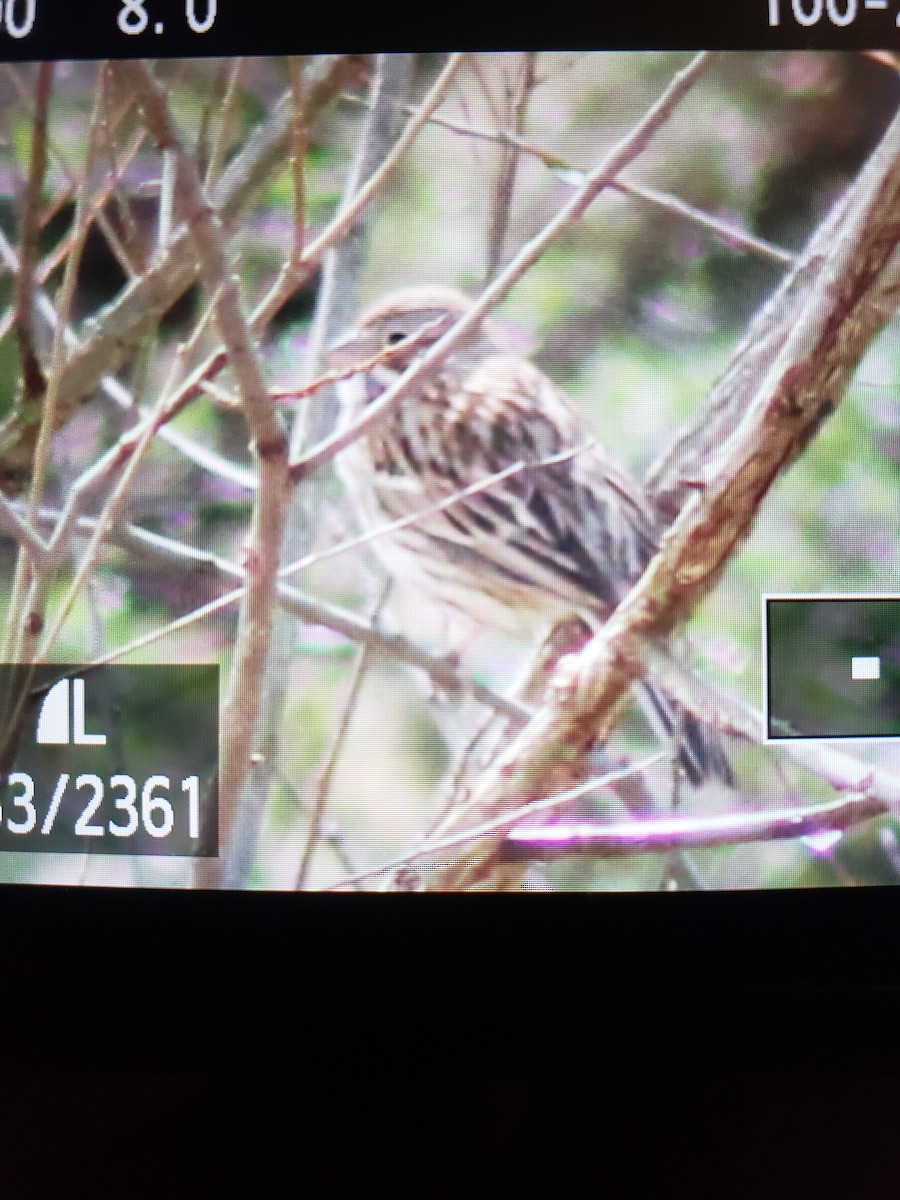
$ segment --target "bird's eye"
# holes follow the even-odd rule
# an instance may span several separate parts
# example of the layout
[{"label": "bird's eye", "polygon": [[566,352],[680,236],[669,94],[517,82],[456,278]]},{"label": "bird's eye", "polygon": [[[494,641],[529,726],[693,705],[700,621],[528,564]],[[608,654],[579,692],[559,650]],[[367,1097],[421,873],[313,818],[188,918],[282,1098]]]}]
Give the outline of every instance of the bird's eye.
[{"label": "bird's eye", "polygon": [[387,339],[386,340],[388,345],[396,345],[405,340],[406,334],[400,331],[393,331],[387,335]]}]

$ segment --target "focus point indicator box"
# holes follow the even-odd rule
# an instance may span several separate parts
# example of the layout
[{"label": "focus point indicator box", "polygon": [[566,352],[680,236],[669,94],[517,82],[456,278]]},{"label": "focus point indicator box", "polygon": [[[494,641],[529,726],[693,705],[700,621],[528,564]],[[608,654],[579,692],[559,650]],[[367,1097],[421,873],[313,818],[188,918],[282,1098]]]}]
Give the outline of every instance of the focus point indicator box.
[{"label": "focus point indicator box", "polygon": [[766,731],[768,741],[900,738],[900,596],[854,595],[784,595],[764,597],[764,660]]},{"label": "focus point indicator box", "polygon": [[879,680],[880,674],[880,657],[858,657],[852,657],[851,664],[851,675],[854,680]]}]

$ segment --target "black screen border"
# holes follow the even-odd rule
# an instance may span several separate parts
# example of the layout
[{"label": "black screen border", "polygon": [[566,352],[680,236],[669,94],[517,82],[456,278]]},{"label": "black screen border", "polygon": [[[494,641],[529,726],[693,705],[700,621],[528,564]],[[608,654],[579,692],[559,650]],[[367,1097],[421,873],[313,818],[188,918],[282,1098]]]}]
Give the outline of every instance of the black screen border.
[{"label": "black screen border", "polygon": [[[900,959],[893,942],[900,923],[900,887],[836,890],[514,896],[333,895],[101,889],[0,885],[0,911],[5,981],[0,998],[6,1067],[222,1070],[261,1062],[291,1043],[298,1063],[389,1064],[452,1075],[470,1059],[488,1073],[625,1059],[710,1062],[722,1055],[753,1063],[877,1060],[886,1066],[898,1066],[898,1040],[890,1033],[900,986]],[[476,16],[456,5],[446,18],[403,0],[386,31],[383,8],[318,14],[296,37],[298,52],[325,52],[352,41],[354,49],[505,48],[714,48],[749,49],[867,45],[845,31],[766,31],[755,3],[738,12],[714,0],[693,4],[686,14],[668,0],[628,4],[599,23],[594,6],[570,5],[549,13],[519,12],[511,31],[508,5],[479,4]],[[283,5],[260,5],[240,53],[282,53],[287,41]],[[67,56],[125,55],[81,12],[78,41],[68,43]],[[36,59],[54,52],[50,41],[0,49],[6,57]],[[169,40],[157,50],[164,55],[195,53]],[[238,48],[210,41],[201,53],[218,55]],[[423,1061],[423,1049],[440,1044],[441,1058]]]}]

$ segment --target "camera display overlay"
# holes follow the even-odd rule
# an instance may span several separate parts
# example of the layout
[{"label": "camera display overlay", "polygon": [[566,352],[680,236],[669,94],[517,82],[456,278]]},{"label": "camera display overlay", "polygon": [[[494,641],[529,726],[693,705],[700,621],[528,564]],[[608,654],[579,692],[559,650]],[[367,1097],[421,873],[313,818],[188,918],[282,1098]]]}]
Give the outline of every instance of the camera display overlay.
[{"label": "camera display overlay", "polygon": [[770,738],[900,738],[900,598],[846,597],[767,598],[767,719]]},{"label": "camera display overlay", "polygon": [[7,666],[0,670],[0,698],[8,727],[19,735],[4,746],[6,789],[0,797],[0,849],[27,852],[107,853],[149,855],[214,855],[217,847],[216,774],[218,759],[218,666],[112,666],[63,669],[46,665],[32,668]]},{"label": "camera display overlay", "polygon": [[[629,891],[846,886],[900,882],[896,781],[900,776],[898,541],[900,58],[886,50],[675,51],[341,54],[4,63],[0,68],[0,548],[5,622],[0,668],[0,882],[359,891]],[[153,4],[123,4],[117,33],[140,53],[171,19]],[[768,5],[773,29],[817,13],[836,28],[854,5]],[[198,2],[177,15],[195,40],[219,34],[224,6]],[[8,5],[0,36],[15,39],[33,5]]]}]

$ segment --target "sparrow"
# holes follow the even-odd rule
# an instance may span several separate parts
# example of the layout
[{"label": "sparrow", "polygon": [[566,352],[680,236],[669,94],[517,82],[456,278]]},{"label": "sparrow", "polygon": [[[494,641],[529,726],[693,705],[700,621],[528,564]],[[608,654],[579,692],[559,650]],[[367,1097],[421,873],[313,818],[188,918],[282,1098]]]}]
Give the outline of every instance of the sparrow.
[{"label": "sparrow", "polygon": [[[657,548],[659,534],[652,506],[637,480],[601,445],[562,390],[529,360],[507,349],[498,327],[486,319],[402,400],[339,455],[335,464],[364,530],[373,532],[372,547],[391,576],[426,600],[485,629],[514,630],[528,624],[547,633],[562,620],[579,617],[593,630],[599,628],[641,575]],[[397,290],[363,311],[350,331],[326,352],[328,366],[348,375],[336,385],[345,430],[467,312],[473,301],[452,287],[426,286]],[[678,734],[680,762],[694,784],[714,773],[728,779],[730,772],[716,738],[647,679],[637,685],[648,718],[667,735]]]}]

